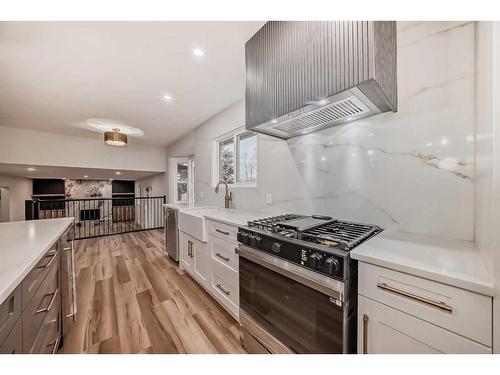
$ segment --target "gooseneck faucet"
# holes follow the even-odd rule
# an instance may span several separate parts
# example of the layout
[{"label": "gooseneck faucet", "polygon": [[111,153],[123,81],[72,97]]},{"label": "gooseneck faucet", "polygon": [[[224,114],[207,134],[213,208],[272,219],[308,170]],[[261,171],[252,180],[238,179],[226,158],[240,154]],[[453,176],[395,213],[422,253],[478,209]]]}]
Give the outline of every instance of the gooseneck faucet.
[{"label": "gooseneck faucet", "polygon": [[228,184],[223,180],[220,180],[217,184],[215,191],[217,194],[219,191],[219,187],[221,183],[225,185],[225,209],[230,208],[230,203],[232,200],[232,192],[229,192]]}]

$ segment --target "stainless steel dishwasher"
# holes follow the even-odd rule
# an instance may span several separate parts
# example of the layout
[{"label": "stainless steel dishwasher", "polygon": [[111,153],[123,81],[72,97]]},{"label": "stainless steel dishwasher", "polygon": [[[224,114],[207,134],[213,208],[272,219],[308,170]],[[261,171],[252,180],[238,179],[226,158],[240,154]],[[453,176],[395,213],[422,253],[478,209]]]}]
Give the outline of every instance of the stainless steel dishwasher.
[{"label": "stainless steel dishwasher", "polygon": [[178,262],[179,260],[178,230],[177,224],[178,222],[178,211],[174,209],[166,207],[165,212],[165,249],[167,254],[174,260]]}]

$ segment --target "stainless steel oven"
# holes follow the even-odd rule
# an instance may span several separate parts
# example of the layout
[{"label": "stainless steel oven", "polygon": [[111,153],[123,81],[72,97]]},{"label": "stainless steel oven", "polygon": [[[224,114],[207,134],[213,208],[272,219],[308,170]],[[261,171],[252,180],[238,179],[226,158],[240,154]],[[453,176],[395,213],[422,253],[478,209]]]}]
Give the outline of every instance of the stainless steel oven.
[{"label": "stainless steel oven", "polygon": [[343,281],[329,277],[302,267],[284,259],[241,244],[236,251],[239,255],[240,295],[240,321],[243,332],[243,344],[249,352],[260,353],[349,353],[355,351],[356,325],[356,296],[351,287]]}]

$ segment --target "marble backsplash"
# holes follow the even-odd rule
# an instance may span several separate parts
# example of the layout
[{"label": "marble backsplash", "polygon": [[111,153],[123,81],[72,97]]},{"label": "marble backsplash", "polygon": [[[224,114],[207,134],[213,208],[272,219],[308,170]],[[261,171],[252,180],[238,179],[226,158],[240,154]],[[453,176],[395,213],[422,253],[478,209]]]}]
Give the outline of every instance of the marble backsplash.
[{"label": "marble backsplash", "polygon": [[66,179],[65,182],[65,193],[66,199],[97,198],[112,198],[112,182],[109,180],[74,180]]},{"label": "marble backsplash", "polygon": [[[285,212],[326,214],[338,218],[377,224],[385,228],[473,241],[474,237],[474,205],[473,190],[474,168],[474,40],[475,26],[473,22],[398,22],[398,112],[382,114],[286,141],[259,134],[258,147],[258,188],[235,188],[233,206],[237,208],[275,213]],[[223,194],[215,194],[211,182],[211,155],[213,138],[244,123],[244,103],[240,102],[202,125],[192,134],[168,148],[169,156],[195,154],[196,165],[195,188],[196,202],[223,206]],[[272,194],[272,205],[265,205],[266,193]]]}]

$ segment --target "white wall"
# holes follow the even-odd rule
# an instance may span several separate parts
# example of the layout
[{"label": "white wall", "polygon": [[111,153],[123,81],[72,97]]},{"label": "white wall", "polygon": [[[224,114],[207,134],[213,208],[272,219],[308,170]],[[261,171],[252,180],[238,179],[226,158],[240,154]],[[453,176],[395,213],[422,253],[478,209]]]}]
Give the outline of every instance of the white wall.
[{"label": "white wall", "polygon": [[500,354],[500,210],[499,206],[500,198],[500,131],[496,131],[500,128],[500,103],[498,99],[500,95],[500,22],[493,22],[493,29],[493,101],[494,105],[493,146],[494,157],[493,162],[493,179],[494,187],[492,204],[494,205],[494,224],[493,228],[494,236],[494,277],[496,289],[496,295],[494,301],[494,307],[493,311],[494,315],[494,332],[493,336],[494,352]]},{"label": "white wall", "polygon": [[[473,22],[399,22],[398,27],[398,73],[399,107],[397,113],[386,113],[286,141],[263,135],[258,135],[258,188],[234,188],[234,207],[271,213],[292,212],[326,214],[340,218],[374,223],[386,228],[474,241],[474,65],[474,45],[475,27]],[[195,180],[195,200],[199,203],[223,206],[223,194],[215,194],[211,182],[211,141],[219,135],[243,125],[245,120],[244,102],[240,101],[198,127],[194,132],[167,149],[168,156],[186,156],[194,152],[196,165]],[[266,193],[272,194],[273,205],[265,205]]]},{"label": "white wall", "polygon": [[167,173],[162,173],[160,174],[145,178],[136,180],[135,183],[135,188],[136,196],[139,196],[139,188],[141,188],[142,196],[144,195],[144,189],[147,187],[152,187],[152,192],[153,196],[162,196],[167,195],[168,191],[168,184]]},{"label": "white wall", "polygon": [[25,178],[2,175],[0,175],[0,186],[9,188],[10,202],[9,208],[10,210],[10,221],[19,221],[25,219],[25,200],[31,199],[32,187],[32,180]]},{"label": "white wall", "polygon": [[23,129],[0,127],[0,162],[4,163],[55,166],[78,167],[129,170],[137,170],[166,172],[165,148],[134,144],[134,138],[130,139],[128,146],[123,148],[106,146],[101,138],[86,138],[53,134]]}]

